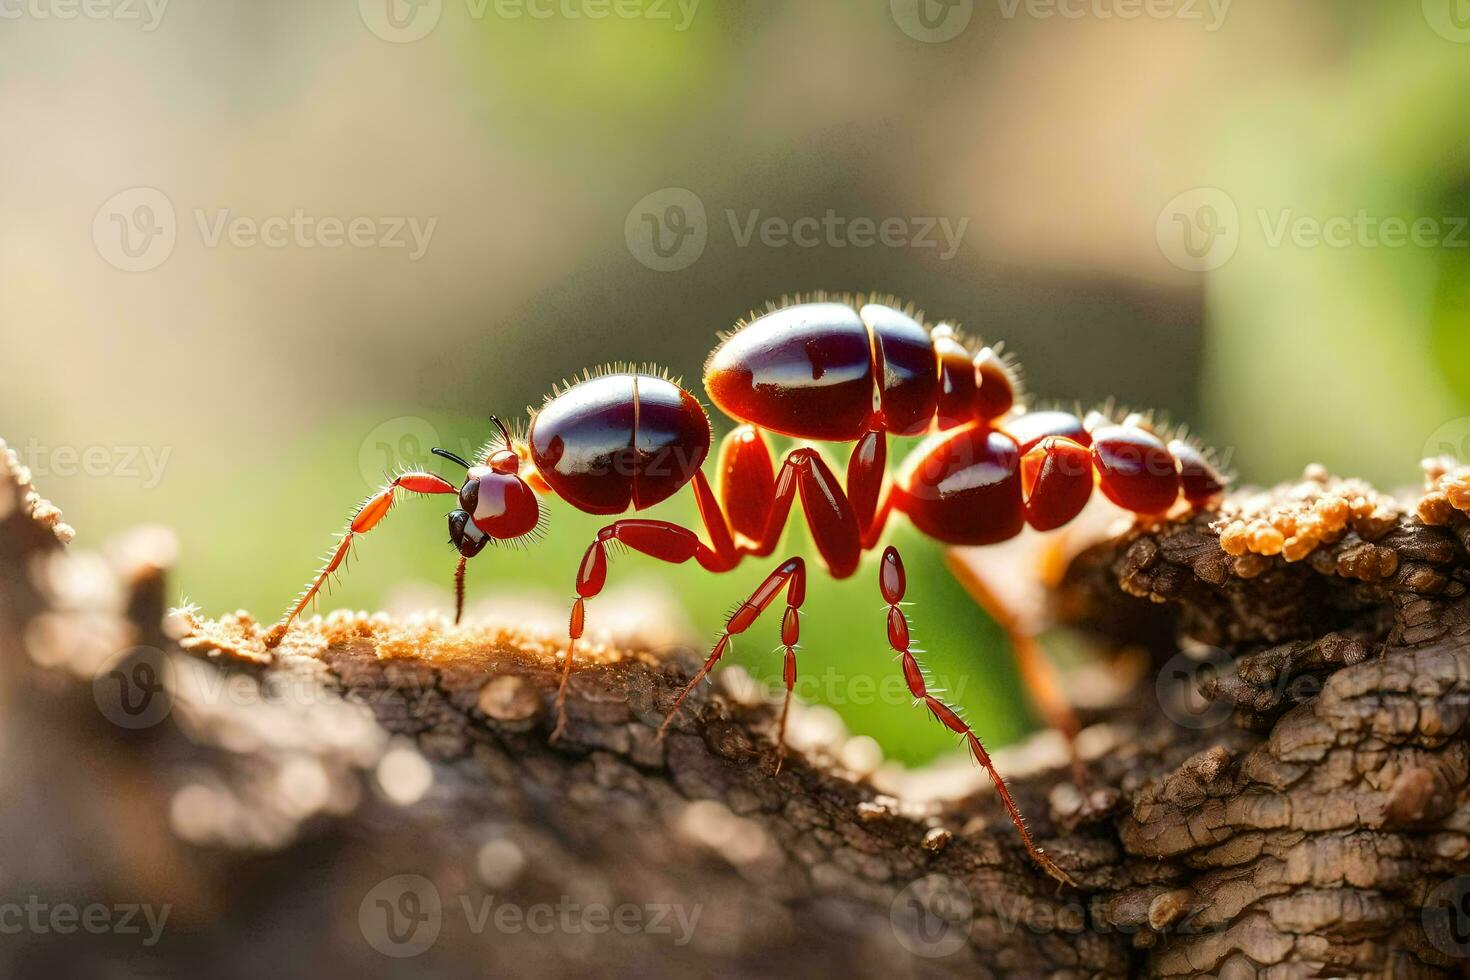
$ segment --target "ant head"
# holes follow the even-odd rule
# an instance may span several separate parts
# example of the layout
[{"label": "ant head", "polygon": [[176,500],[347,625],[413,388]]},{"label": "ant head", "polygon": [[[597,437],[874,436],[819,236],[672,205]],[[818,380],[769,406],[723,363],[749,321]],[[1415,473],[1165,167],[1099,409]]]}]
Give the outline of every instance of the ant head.
[{"label": "ant head", "polygon": [[473,466],[449,451],[435,448],[432,453],[465,466],[467,477],[459,492],[459,508],[447,515],[451,542],[464,557],[474,557],[493,539],[505,541],[520,539],[534,532],[541,523],[540,504],[530,486],[518,475],[520,461],[505,427],[498,419],[491,417],[505,438],[506,448],[490,453],[484,465]]}]

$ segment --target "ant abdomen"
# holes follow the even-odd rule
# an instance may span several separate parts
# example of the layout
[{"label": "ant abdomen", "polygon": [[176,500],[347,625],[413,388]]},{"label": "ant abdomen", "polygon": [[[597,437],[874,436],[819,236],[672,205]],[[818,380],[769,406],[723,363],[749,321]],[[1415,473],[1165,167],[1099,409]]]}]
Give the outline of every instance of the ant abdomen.
[{"label": "ant abdomen", "polygon": [[1070,412],[1046,410],[1008,415],[992,425],[977,424],[935,435],[913,452],[894,481],[893,506],[925,534],[950,544],[981,545],[1003,541],[1019,533],[1023,524],[1042,532],[1060,528],[1082,512],[1095,486],[1115,505],[1144,516],[1167,513],[1182,499],[1193,507],[1213,502],[1224,489],[1224,481],[1200,450],[1178,438],[1166,444],[1140,417],[1130,416],[1119,423],[1095,413],[1085,422]]}]

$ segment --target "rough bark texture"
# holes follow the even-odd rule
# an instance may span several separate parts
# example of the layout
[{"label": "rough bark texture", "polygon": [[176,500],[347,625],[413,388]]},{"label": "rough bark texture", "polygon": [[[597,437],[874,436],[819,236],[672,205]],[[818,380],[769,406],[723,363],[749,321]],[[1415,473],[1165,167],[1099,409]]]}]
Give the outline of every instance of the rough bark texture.
[{"label": "rough bark texture", "polygon": [[[97,555],[68,549],[69,534],[10,455],[0,469],[0,770],[6,778],[0,904],[169,906],[161,936],[29,928],[0,942],[4,975],[182,976],[355,975],[988,975],[1440,976],[1461,973],[1470,939],[1459,875],[1470,873],[1470,748],[1466,739],[1470,614],[1465,514],[1435,503],[1430,524],[1321,475],[1212,515],[1187,515],[1103,541],[1075,558],[1054,597],[1064,619],[1118,647],[1144,648],[1150,664],[1132,697],[1089,714],[1082,790],[1063,765],[1019,775],[1011,785],[1038,837],[1078,886],[1060,889],[1029,864],[988,788],[943,803],[894,798],[845,768],[841,738],[789,758],[778,776],[769,771],[774,708],[763,700],[706,692],[663,744],[652,733],[691,667],[627,647],[595,649],[573,677],[567,737],[548,742],[558,642],[539,634],[342,614],[305,624],[269,657],[259,625],[243,613],[212,622],[165,609],[168,534],[142,530]],[[1327,526],[1301,555],[1302,512],[1321,512]],[[1198,677],[1213,702],[1175,700]],[[1006,772],[1028,768],[1023,749],[1000,756]],[[1342,521],[1323,497],[1353,502]],[[941,768],[928,782],[969,785]]]}]

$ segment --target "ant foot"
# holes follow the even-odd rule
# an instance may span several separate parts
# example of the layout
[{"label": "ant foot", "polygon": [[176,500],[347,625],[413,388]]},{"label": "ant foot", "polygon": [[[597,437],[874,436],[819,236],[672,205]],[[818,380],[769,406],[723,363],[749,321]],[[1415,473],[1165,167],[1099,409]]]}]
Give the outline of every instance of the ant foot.
[{"label": "ant foot", "polygon": [[564,706],[560,701],[557,706],[557,721],[549,737],[549,741],[553,743],[560,741],[565,733],[567,722],[567,718]]}]

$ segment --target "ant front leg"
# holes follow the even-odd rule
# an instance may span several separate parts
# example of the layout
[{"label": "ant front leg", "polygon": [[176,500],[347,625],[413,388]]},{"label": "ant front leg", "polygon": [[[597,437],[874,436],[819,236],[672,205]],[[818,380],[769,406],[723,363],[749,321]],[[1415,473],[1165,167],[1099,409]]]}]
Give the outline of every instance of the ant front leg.
[{"label": "ant front leg", "polygon": [[266,635],[265,644],[268,650],[279,645],[294,620],[316,596],[325,582],[342,564],[356,535],[365,533],[377,525],[393,506],[395,492],[400,489],[419,494],[458,494],[457,488],[435,474],[417,471],[402,474],[387,484],[361,504],[341,536],[335,549],[326,559],[323,566],[289,611]]},{"label": "ant front leg", "polygon": [[1026,851],[1039,866],[1058,881],[1071,885],[1072,881],[1034,842],[1024,819],[1009,790],[975,732],[952,707],[928,692],[926,678],[912,650],[909,624],[900,604],[906,593],[906,576],[901,558],[896,548],[889,546],[884,551],[879,571],[880,592],[888,606],[887,635],[891,647],[899,655],[905,681],[913,697],[924,704],[936,719],[964,739],[974,759],[990,776],[1003,806],[1019,834]]},{"label": "ant front leg", "polygon": [[721,635],[714,645],[703,666],[680,692],[658,731],[657,738],[662,739],[684,700],[706,677],[730,646],[732,636],[745,632],[768,607],[784,587],[787,592],[787,604],[781,627],[781,640],[785,654],[783,675],[786,691],[778,730],[776,770],[779,771],[785,748],[784,738],[791,699],[796,678],[796,647],[799,641],[799,611],[806,593],[806,575],[804,559],[793,556],[776,568],[729,617]]},{"label": "ant front leg", "polygon": [[[576,644],[585,631],[586,601],[599,594],[605,585],[607,576],[607,542],[617,541],[642,554],[673,564],[680,564],[694,557],[709,571],[724,571],[733,567],[738,558],[729,542],[729,535],[702,474],[696,474],[696,489],[702,513],[709,502],[719,520],[719,533],[712,533],[718,544],[717,549],[706,546],[694,531],[667,521],[643,519],[618,520],[601,529],[585,553],[579,568],[576,585],[577,596],[572,607],[569,623],[569,642],[555,705],[558,719],[551,737],[559,738],[566,726],[565,700]],[[710,517],[706,516],[706,526],[710,526]]]}]

